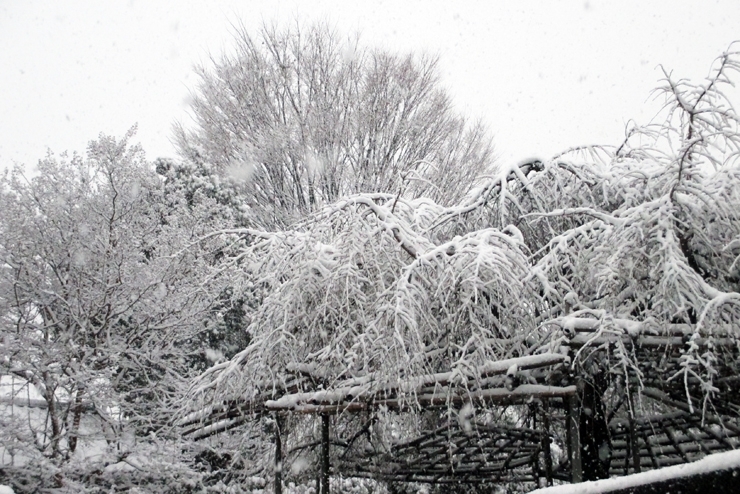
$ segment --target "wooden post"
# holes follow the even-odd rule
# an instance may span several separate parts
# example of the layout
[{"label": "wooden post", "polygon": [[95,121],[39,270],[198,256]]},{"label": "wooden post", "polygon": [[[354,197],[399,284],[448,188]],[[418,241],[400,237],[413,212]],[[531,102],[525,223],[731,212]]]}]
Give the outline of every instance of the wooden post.
[{"label": "wooden post", "polygon": [[[538,488],[543,487],[540,483],[541,476],[540,463],[540,454],[543,450],[543,445],[541,441],[532,459],[532,470],[535,483]],[[528,404],[529,412],[529,417],[530,429],[537,431],[537,415],[539,406],[535,401]]]},{"label": "wooden post", "polygon": [[549,403],[549,399],[545,398],[543,401],[542,423],[545,434],[543,437],[543,448],[545,464],[545,471],[547,486],[552,486],[553,482],[552,471],[553,469],[551,451],[551,441],[549,432],[550,428],[550,419],[549,415],[550,411]]},{"label": "wooden post", "polygon": [[[634,407],[632,395],[628,389],[624,392],[629,392],[629,439],[634,473],[639,473],[641,472],[639,447],[634,420]],[[627,463],[627,458],[625,458],[625,463]]]},{"label": "wooden post", "polygon": [[541,481],[541,472],[539,464],[539,456],[541,452],[541,445],[539,447],[531,458],[532,466],[532,471],[535,484],[537,488],[542,488]]},{"label": "wooden post", "polygon": [[329,441],[329,414],[321,414],[322,427],[321,428],[321,449],[320,453],[321,457],[320,462],[321,468],[320,477],[319,494],[329,494],[330,490],[329,484],[330,476],[330,461],[329,450],[330,446]]},{"label": "wooden post", "polygon": [[279,414],[275,414],[275,464],[274,471],[275,477],[274,494],[282,494],[282,466],[283,468],[282,459],[282,418]]},{"label": "wooden post", "polygon": [[[637,438],[635,426],[634,421],[630,416],[629,423],[630,448],[632,457],[633,471],[635,473],[641,473],[639,445]],[[628,460],[625,458],[625,462]]]},{"label": "wooden post", "polygon": [[565,439],[566,454],[569,465],[572,465],[573,458],[572,457],[572,445],[571,434],[572,430],[571,423],[571,416],[570,397],[563,397],[563,403],[565,411],[565,422],[564,426],[566,438]]},{"label": "wooden post", "polygon": [[608,384],[607,373],[602,367],[592,366],[591,370],[583,370],[586,376],[580,380],[578,387],[580,403],[579,426],[580,457],[582,480],[589,481],[609,478],[612,448],[610,442],[609,431],[606,419],[606,411],[602,399]]},{"label": "wooden post", "polygon": [[571,467],[572,482],[577,483],[582,482],[581,445],[580,444],[580,412],[578,404],[578,399],[577,395],[572,395],[568,397],[568,415],[567,413],[569,443],[568,454]]}]

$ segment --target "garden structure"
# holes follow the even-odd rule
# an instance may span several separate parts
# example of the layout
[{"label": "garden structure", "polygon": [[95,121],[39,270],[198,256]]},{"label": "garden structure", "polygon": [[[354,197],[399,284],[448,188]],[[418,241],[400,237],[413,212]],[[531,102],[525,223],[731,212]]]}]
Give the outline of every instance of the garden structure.
[{"label": "garden structure", "polygon": [[[275,465],[285,462],[286,415],[315,415],[321,424],[319,466],[322,492],[327,492],[329,475],[339,474],[394,482],[457,483],[489,484],[515,482],[552,485],[554,479],[575,482],[634,473],[692,461],[740,446],[740,394],[732,390],[739,380],[736,366],[721,367],[715,382],[720,391],[709,409],[702,407],[703,394],[697,381],[666,382],[665,377],[680,368],[682,351],[687,345],[714,346],[736,357],[739,349],[733,339],[718,337],[698,338],[684,325],[673,325],[669,335],[658,335],[624,323],[622,334],[600,331],[592,318],[573,318],[562,323],[565,340],[560,353],[543,353],[488,363],[476,377],[448,372],[412,377],[393,387],[377,387],[372,376],[335,382],[327,388],[305,366],[295,365],[292,380],[283,389],[268,387],[253,399],[228,401],[191,414],[182,421],[186,434],[200,439],[266,416],[275,416],[274,443]],[[443,420],[412,438],[397,441],[388,448],[375,443],[369,427],[377,411],[442,416],[455,409],[458,418]],[[365,425],[344,441],[331,433],[332,418],[349,415],[360,417]],[[640,355],[641,367],[622,372],[618,349]],[[488,411],[461,418],[467,407]],[[278,492],[283,469],[275,468],[275,485]],[[497,421],[508,410],[517,420]]]},{"label": "garden structure", "polygon": [[238,426],[253,459],[274,455],[273,466],[252,461],[251,472],[274,473],[278,492],[283,475],[306,481],[317,470],[322,493],[328,491],[330,475],[371,477],[380,481],[481,484],[529,482],[533,485],[601,479],[686,463],[740,445],[740,363],[740,122],[727,95],[732,89],[730,75],[740,69],[737,51],[719,56],[708,78],[698,84],[667,78],[657,93],[666,99],[661,113],[647,126],[630,126],[621,145],[575,147],[548,161],[526,160],[482,181],[455,205],[440,205],[426,198],[376,192],[346,196],[281,232],[242,229],[223,232],[232,241],[234,270],[244,274],[240,285],[249,303],[248,346],[229,360],[215,364],[194,383],[180,422],[189,437],[202,439]]}]

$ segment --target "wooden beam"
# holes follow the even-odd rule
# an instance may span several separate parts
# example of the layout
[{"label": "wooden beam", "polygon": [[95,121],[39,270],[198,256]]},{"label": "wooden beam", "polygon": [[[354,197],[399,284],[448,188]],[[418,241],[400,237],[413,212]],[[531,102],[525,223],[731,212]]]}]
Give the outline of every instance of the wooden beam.
[{"label": "wooden beam", "polygon": [[335,414],[347,412],[360,412],[384,407],[396,410],[412,410],[415,406],[428,407],[459,406],[472,402],[481,402],[493,404],[503,404],[526,403],[532,398],[562,398],[572,395],[576,392],[575,386],[567,386],[563,387],[542,385],[523,384],[512,390],[504,388],[492,388],[467,392],[464,388],[451,390],[445,388],[435,393],[409,394],[402,398],[384,398],[380,395],[368,396],[358,400],[346,401],[339,394],[329,397],[324,393],[302,393],[294,395],[287,395],[277,400],[270,400],[265,403],[265,409],[271,411],[290,411],[309,414]]},{"label": "wooden beam", "polygon": [[516,366],[520,371],[525,370],[551,366],[563,363],[568,359],[565,355],[553,353],[546,353],[544,354],[532,355],[514,358],[498,361],[493,361],[483,365],[480,369],[481,377],[488,377],[498,375],[506,374],[512,366]]},{"label": "wooden beam", "polygon": [[[683,337],[673,336],[651,336],[647,335],[634,338],[627,335],[609,335],[595,336],[591,333],[579,333],[566,344],[574,349],[589,344],[593,346],[597,346],[606,343],[614,343],[619,340],[629,348],[635,347],[640,348],[660,348],[664,347],[683,348],[687,345]],[[730,338],[715,338],[710,341],[716,347],[731,348],[735,348],[736,343],[734,339]],[[701,347],[705,347],[711,339],[706,338],[697,338],[692,342]]]}]

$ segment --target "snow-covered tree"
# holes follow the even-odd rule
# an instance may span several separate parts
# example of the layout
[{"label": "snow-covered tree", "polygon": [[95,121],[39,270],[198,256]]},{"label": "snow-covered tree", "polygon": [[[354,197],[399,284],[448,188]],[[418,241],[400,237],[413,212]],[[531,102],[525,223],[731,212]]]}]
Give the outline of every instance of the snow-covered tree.
[{"label": "snow-covered tree", "polygon": [[481,173],[489,173],[493,157],[490,139],[481,123],[471,123],[453,109],[451,100],[440,84],[436,59],[364,49],[356,38],[344,39],[323,24],[282,29],[266,27],[255,37],[242,28],[237,32],[235,52],[213,61],[213,67],[198,67],[200,83],[192,98],[191,109],[195,122],[193,129],[176,125],[176,141],[185,162],[206,163],[198,169],[205,176],[218,176],[239,187],[253,224],[267,229],[282,228],[350,192],[392,192],[411,198],[425,196],[443,204],[455,204]]},{"label": "snow-covered tree", "polygon": [[[663,362],[645,362],[618,341],[603,343],[599,336],[673,335],[679,324],[687,345],[677,362],[665,368],[667,385],[683,389],[690,406],[707,411],[721,392],[716,381],[736,374],[740,308],[738,257],[740,250],[740,135],[731,79],[740,67],[740,53],[730,50],[719,58],[704,82],[675,81],[668,73],[658,95],[666,99],[663,109],[649,125],[630,127],[622,145],[576,147],[550,160],[531,160],[503,170],[452,205],[395,193],[366,193],[339,198],[284,231],[237,229],[222,233],[245,241],[245,247],[232,261],[245,273],[242,287],[260,295],[249,328],[251,344],[230,361],[214,366],[196,382],[193,393],[206,408],[240,397],[254,397],[295,387],[297,375],[311,376],[310,389],[331,389],[336,383],[357,382],[357,394],[389,389],[412,409],[417,403],[413,387],[399,387],[411,378],[448,370],[462,382],[481,373],[490,361],[559,350],[581,330],[593,330],[581,350],[574,355],[573,367],[599,404],[592,420],[606,424],[607,416],[623,412],[624,393],[640,393],[645,366],[663,366]],[[599,464],[588,465],[595,477],[601,476]],[[607,353],[609,362],[591,357]]]},{"label": "snow-covered tree", "polygon": [[[199,334],[209,327],[215,298],[212,271],[213,243],[198,241],[203,227],[187,209],[164,204],[162,184],[138,146],[128,144],[133,130],[120,141],[104,135],[89,144],[86,157],[48,155],[30,174],[17,167],[0,182],[0,298],[3,310],[0,328],[0,374],[28,384],[41,394],[46,420],[2,428],[3,444],[17,444],[26,467],[40,468],[58,483],[125,458],[149,447],[153,434],[167,434],[174,398],[179,395],[204,351],[196,345]],[[103,454],[81,468],[90,445],[99,450],[102,441]]]}]

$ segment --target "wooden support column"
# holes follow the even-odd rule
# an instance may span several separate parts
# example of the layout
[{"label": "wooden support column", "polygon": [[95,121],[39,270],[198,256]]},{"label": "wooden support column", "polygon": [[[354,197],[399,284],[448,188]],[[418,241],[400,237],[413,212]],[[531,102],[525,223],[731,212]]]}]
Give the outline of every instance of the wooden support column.
[{"label": "wooden support column", "polygon": [[[634,405],[632,395],[628,390],[625,391],[629,393],[629,444],[631,452],[633,468],[634,473],[641,473],[639,444],[637,437],[634,419]],[[625,458],[625,466],[627,463],[627,458]]]},{"label": "wooden support column", "polygon": [[[540,461],[540,455],[543,450],[542,440],[532,457],[532,470],[535,482],[538,488],[542,487],[540,483],[541,476]],[[529,409],[529,418],[530,428],[537,431],[537,417],[539,409],[539,405],[537,402],[533,402],[528,405]]]},{"label": "wooden support column", "polygon": [[553,486],[553,480],[552,473],[553,469],[551,451],[550,426],[550,419],[549,415],[550,411],[549,402],[548,398],[543,399],[542,418],[542,422],[545,435],[543,437],[543,448],[545,464],[545,473],[547,486]]},{"label": "wooden support column", "polygon": [[568,456],[571,467],[571,479],[573,483],[578,483],[583,481],[581,458],[580,430],[580,413],[577,395],[572,395],[568,397],[567,429],[569,442],[568,447]]},{"label": "wooden support column", "polygon": [[608,426],[606,420],[606,413],[602,399],[608,385],[607,374],[603,367],[592,366],[590,371],[583,369],[587,376],[582,379],[578,385],[580,404],[579,438],[581,449],[582,480],[589,481],[609,478],[612,446],[611,448]]},{"label": "wooden support column", "polygon": [[[634,420],[634,419],[630,417],[629,422],[629,436],[631,455],[631,459],[633,467],[633,473],[641,473],[639,444],[638,442]],[[627,460],[625,457],[625,463]]]},{"label": "wooden support column", "polygon": [[275,414],[275,450],[274,483],[275,481],[274,490],[274,494],[282,494],[282,470],[283,466],[282,449],[282,418],[279,414]]},{"label": "wooden support column", "polygon": [[330,459],[329,450],[330,446],[329,441],[329,422],[330,416],[327,414],[321,414],[321,436],[320,467],[321,465],[320,473],[319,494],[329,494],[330,490],[329,484],[330,476]]},{"label": "wooden support column", "polygon": [[535,483],[538,488],[542,487],[540,482],[541,476],[540,464],[539,457],[542,450],[541,443],[540,445],[533,454],[530,459],[531,463],[532,471]]}]

